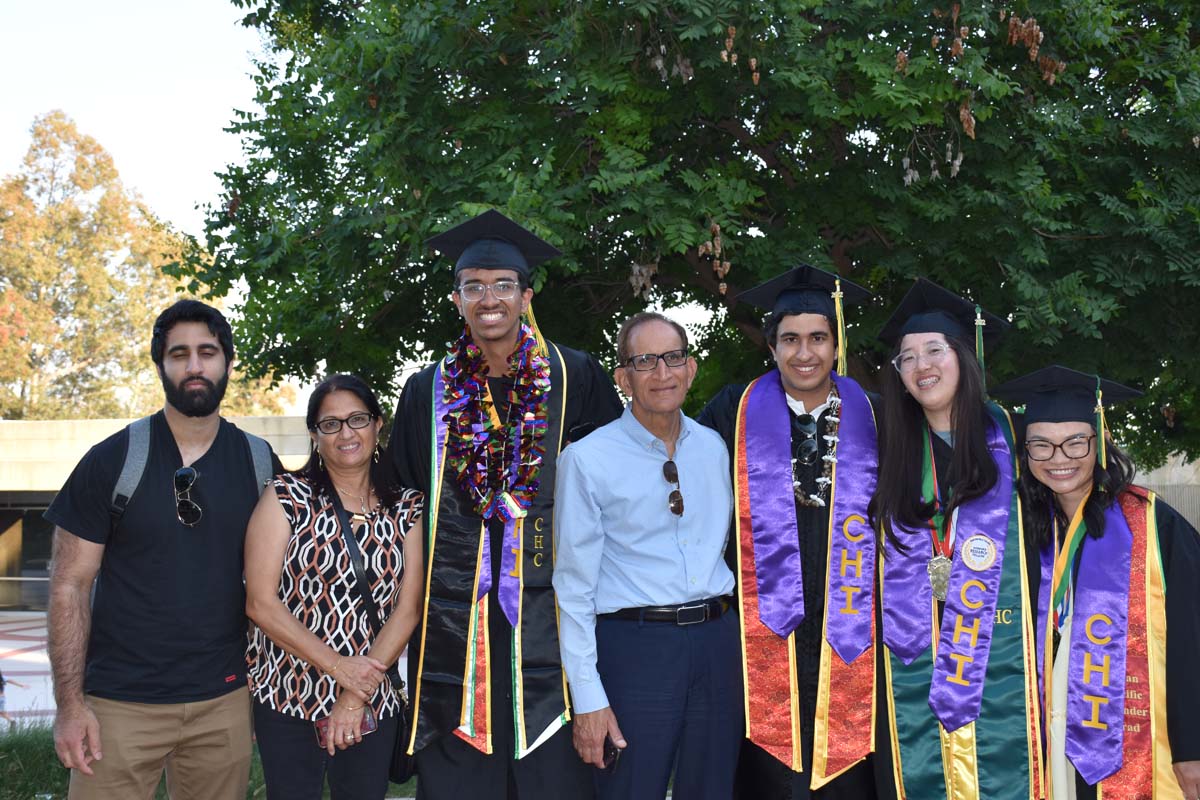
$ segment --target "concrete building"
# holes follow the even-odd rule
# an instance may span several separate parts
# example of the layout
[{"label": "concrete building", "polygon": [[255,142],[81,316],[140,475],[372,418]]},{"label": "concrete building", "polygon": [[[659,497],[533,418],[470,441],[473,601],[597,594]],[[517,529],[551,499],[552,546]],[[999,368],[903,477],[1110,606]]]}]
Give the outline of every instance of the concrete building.
[{"label": "concrete building", "polygon": [[[42,515],[77,463],[90,447],[121,429],[131,420],[0,421],[0,609],[44,609],[46,604],[48,570],[51,553],[52,526],[43,519]],[[229,417],[238,427],[268,440],[286,468],[295,468],[303,464],[309,453],[309,438],[302,416],[290,417]]]}]

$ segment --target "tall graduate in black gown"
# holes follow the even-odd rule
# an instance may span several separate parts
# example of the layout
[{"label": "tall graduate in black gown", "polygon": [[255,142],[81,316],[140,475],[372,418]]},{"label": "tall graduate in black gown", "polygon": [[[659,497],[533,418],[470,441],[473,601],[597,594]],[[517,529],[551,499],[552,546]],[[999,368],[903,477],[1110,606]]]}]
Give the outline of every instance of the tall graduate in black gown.
[{"label": "tall graduate in black gown", "polygon": [[1200,795],[1200,693],[1194,684],[1200,671],[1200,534],[1156,494],[1133,485],[1133,464],[1108,437],[1102,408],[1140,394],[1119,384],[1055,365],[994,388],[993,396],[1025,404],[1021,486],[1030,545],[1030,591],[1037,604],[1043,740],[1048,766],[1048,798],[1096,798],[1099,786],[1103,797],[1130,800],[1194,798]]},{"label": "tall graduate in black gown", "polygon": [[430,240],[430,246],[455,261],[456,286],[453,299],[466,324],[448,354],[406,381],[388,451],[402,483],[427,492],[427,599],[421,628],[409,657],[413,728],[409,743],[417,758],[418,794],[423,800],[592,797],[592,778],[572,747],[569,702],[560,660],[555,600],[551,582],[554,466],[561,447],[619,416],[622,407],[611,381],[592,356],[544,341],[531,323],[529,269],[560,252],[496,211],[490,211]]},{"label": "tall graduate in black gown", "polygon": [[[866,289],[804,264],[743,293],[738,299],[769,311],[763,327],[776,367],[749,385],[727,385],[708,404],[697,420],[720,433],[729,447],[737,505],[729,556],[737,574],[742,612],[747,731],[737,771],[736,796],[747,800],[799,798],[871,798],[876,795],[869,760],[873,725],[884,710],[872,708],[874,645],[872,634],[874,557],[866,507],[877,475],[874,401],[835,364],[845,349],[840,301],[855,305],[871,297]],[[831,627],[826,637],[827,610],[834,623],[858,623]]]}]

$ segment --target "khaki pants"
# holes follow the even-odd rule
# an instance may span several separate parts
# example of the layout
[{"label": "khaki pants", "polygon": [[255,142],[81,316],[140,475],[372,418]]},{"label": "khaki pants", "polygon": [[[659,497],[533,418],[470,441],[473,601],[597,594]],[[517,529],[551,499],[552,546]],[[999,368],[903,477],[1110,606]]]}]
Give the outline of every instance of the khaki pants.
[{"label": "khaki pants", "polygon": [[214,699],[180,704],[147,704],[116,701],[87,696],[87,702],[99,720],[102,760],[92,762],[93,777],[72,770],[68,800],[152,800],[165,766],[169,796],[174,800],[245,800],[251,757],[250,693],[243,688]]}]

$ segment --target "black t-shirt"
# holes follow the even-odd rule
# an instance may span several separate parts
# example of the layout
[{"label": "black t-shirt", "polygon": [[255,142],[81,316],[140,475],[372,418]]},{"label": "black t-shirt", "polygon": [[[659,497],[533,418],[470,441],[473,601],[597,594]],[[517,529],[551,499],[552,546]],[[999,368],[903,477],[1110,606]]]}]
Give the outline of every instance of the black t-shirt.
[{"label": "black t-shirt", "polygon": [[189,529],[177,520],[173,476],[183,461],[162,411],[152,417],[149,454],[143,475],[116,530],[110,532],[110,499],[129,444],[125,428],[92,448],[81,460],[44,515],[48,521],[83,539],[106,545],[94,593],[84,686],[86,693],[110,699],[146,703],[177,703],[209,699],[246,686],[245,656],[247,621],[244,613],[243,548],[246,525],[259,496],[249,446],[243,433],[224,419],[209,450],[192,464],[199,474],[189,495],[203,510],[199,523]]}]

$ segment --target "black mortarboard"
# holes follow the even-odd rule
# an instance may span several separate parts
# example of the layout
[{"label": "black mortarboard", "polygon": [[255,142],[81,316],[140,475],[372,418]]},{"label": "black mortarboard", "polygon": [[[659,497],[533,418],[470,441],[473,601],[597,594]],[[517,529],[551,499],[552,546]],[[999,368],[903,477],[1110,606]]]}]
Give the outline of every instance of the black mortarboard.
[{"label": "black mortarboard", "polygon": [[975,304],[924,278],[919,278],[901,300],[879,334],[879,338],[889,344],[895,344],[909,333],[939,333],[956,338],[968,344],[975,340],[977,309],[984,324],[982,328],[983,342],[988,348],[994,347],[1009,326],[1008,322],[980,308]]},{"label": "black mortarboard", "polygon": [[1025,405],[1024,420],[1026,424],[1038,422],[1094,422],[1100,399],[1106,407],[1142,396],[1142,392],[1112,381],[1057,365],[1052,365],[1004,383],[989,391],[991,396],[1011,403]]},{"label": "black mortarboard", "polygon": [[838,374],[845,374],[846,366],[845,325],[843,311],[844,304],[859,305],[874,296],[865,289],[839,276],[806,264],[802,264],[737,295],[737,300],[766,310],[772,313],[799,314],[811,313],[825,316],[836,331],[839,343],[837,369]]},{"label": "black mortarboard", "polygon": [[844,305],[859,305],[870,299],[873,295],[862,287],[844,278],[806,264],[802,264],[739,294],[737,300],[771,312],[780,312],[797,314],[810,313],[824,315],[832,321],[836,319],[836,310],[833,295],[839,283],[843,294],[842,301]]},{"label": "black mortarboard", "polygon": [[497,211],[490,210],[427,240],[427,246],[455,261],[455,272],[470,268],[485,269],[511,269],[528,280],[530,269],[548,259],[561,255],[559,250]]},{"label": "black mortarboard", "polygon": [[1052,365],[1004,383],[992,389],[991,396],[1012,402],[1025,404],[1024,425],[1040,422],[1087,422],[1093,425],[1098,435],[1097,460],[1102,468],[1107,468],[1107,451],[1108,431],[1104,410],[1105,406],[1127,401],[1141,396],[1142,392],[1112,381],[1057,365]]}]

